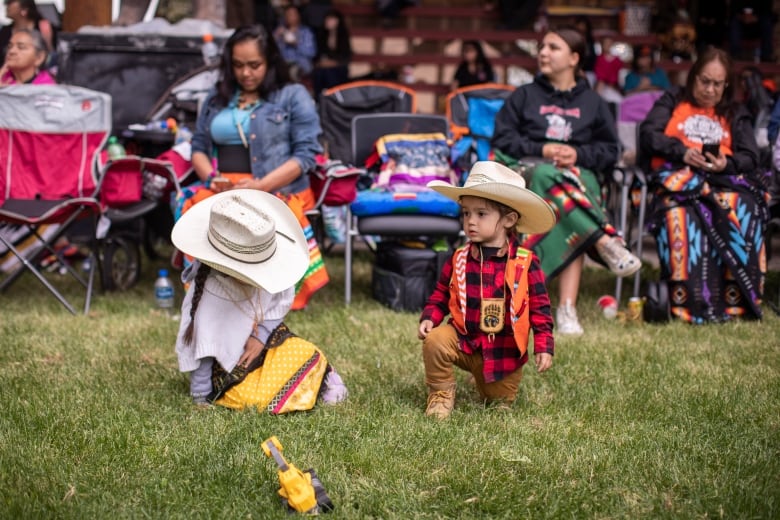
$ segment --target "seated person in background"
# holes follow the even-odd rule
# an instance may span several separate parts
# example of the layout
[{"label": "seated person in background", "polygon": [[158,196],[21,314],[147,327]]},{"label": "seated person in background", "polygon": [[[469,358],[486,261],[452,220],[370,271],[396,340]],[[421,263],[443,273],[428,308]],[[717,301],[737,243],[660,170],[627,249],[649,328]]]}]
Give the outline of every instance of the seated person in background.
[{"label": "seated person in background", "polygon": [[586,75],[591,85],[595,85],[595,75],[594,71],[597,54],[595,47],[595,39],[593,33],[592,23],[589,17],[585,15],[578,15],[575,19],[574,24],[575,28],[582,33],[585,40],[585,54],[581,59],[581,69]]},{"label": "seated person in background", "polygon": [[332,8],[325,16],[323,27],[317,31],[317,53],[313,75],[313,87],[315,96],[319,96],[322,91],[341,84],[347,82],[349,78],[349,64],[352,54],[349,32],[342,12]]},{"label": "seated person in background", "polygon": [[298,81],[310,75],[313,69],[313,61],[317,53],[316,41],[313,31],[308,27],[302,24],[300,12],[296,5],[288,5],[284,7],[282,24],[274,32],[274,37],[282,55],[290,67],[290,72],[293,80]]},{"label": "seated person in background", "polygon": [[609,35],[605,35],[601,41],[601,52],[596,58],[594,68],[594,72],[596,80],[595,89],[607,102],[615,103],[619,104],[622,99],[621,88],[619,84],[621,71],[624,67],[624,63],[613,51],[614,39]]},{"label": "seated person in background", "polygon": [[467,40],[462,42],[461,51],[461,61],[455,73],[451,88],[454,90],[460,87],[495,81],[495,74],[492,66],[485,54],[480,42],[476,40]]},{"label": "seated person in background", "polygon": [[696,50],[695,44],[697,35],[695,27],[691,21],[690,16],[687,11],[683,9],[678,9],[670,25],[664,34],[659,34],[659,38],[661,42],[664,55],[676,62],[692,60]]},{"label": "seated person in background", "polygon": [[624,84],[624,91],[627,95],[632,93],[655,89],[665,90],[671,87],[670,82],[666,73],[663,69],[657,66],[653,54],[653,49],[648,45],[637,45],[634,49],[631,71],[627,74]]},{"label": "seated person in background", "polygon": [[559,277],[558,306],[556,314],[556,331],[561,334],[575,335],[584,333],[575,312],[585,253],[591,252],[619,276],[629,276],[641,267],[641,261],[626,248],[613,226],[608,223],[601,200],[601,189],[595,172],[609,172],[618,158],[618,140],[614,119],[606,102],[593,91],[579,69],[579,60],[584,50],[585,42],[582,34],[573,29],[563,28],[547,32],[542,40],[538,56],[539,72],[532,83],[521,86],[509,97],[497,115],[492,142],[497,159],[510,164],[528,157],[543,158],[541,163],[527,170],[528,189],[543,197],[555,210],[559,220],[550,232],[526,236],[523,247],[532,249],[539,256],[546,279]]},{"label": "seated person in background", "polygon": [[772,0],[731,0],[730,5],[728,35],[730,53],[736,59],[750,59],[754,57],[743,55],[742,41],[746,29],[757,31],[757,35],[760,41],[760,62],[773,62],[773,28],[776,20]]},{"label": "seated person in background", "polygon": [[47,58],[46,45],[40,33],[33,29],[16,29],[11,37],[4,63],[0,69],[0,86],[19,84],[52,84],[56,83],[53,77],[45,70],[41,69]]},{"label": "seated person in background", "polygon": [[[5,0],[6,15],[11,21],[11,23],[0,28],[0,64],[4,60],[8,44],[14,31],[21,29],[34,30],[38,31],[41,35],[47,55],[47,60],[56,49],[57,38],[56,32],[50,22],[42,16],[38,10],[34,0]],[[52,65],[47,62],[47,66]]]},{"label": "seated person in background", "polygon": [[[226,43],[220,66],[220,79],[203,103],[192,139],[192,165],[197,176],[205,185],[180,203],[179,214],[216,193],[235,188],[248,188],[276,194],[291,207],[307,234],[312,233],[305,211],[314,207],[315,201],[307,173],[315,164],[315,156],[323,151],[318,139],[321,129],[314,100],[302,85],[293,83],[288,74],[288,69],[273,39],[261,25],[237,28]],[[328,277],[316,240],[308,240],[310,255],[310,267],[298,287],[293,309],[302,309],[315,291],[327,283]]]},{"label": "seated person in background", "polygon": [[705,50],[691,68],[685,88],[666,92],[655,104],[640,127],[640,159],[655,191],[649,213],[651,230],[655,236],[661,267],[661,279],[667,282],[672,315],[690,323],[721,322],[735,317],[760,318],[766,265],[764,235],[768,211],[758,152],[750,116],[744,106],[734,102],[735,85],[730,57],[720,49],[710,48]]},{"label": "seated person in background", "polygon": [[414,6],[418,4],[420,0],[376,0],[376,6],[378,13],[382,19],[381,23],[383,27],[391,27],[400,16],[402,10],[408,7]]}]

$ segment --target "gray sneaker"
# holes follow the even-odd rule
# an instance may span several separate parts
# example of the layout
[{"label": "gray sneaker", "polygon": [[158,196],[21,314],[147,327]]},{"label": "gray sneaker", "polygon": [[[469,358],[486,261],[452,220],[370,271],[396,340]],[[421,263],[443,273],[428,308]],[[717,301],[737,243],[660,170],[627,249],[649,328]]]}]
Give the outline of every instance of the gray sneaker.
[{"label": "gray sneaker", "polygon": [[619,277],[624,277],[632,275],[641,268],[641,260],[627,249],[621,240],[616,237],[611,237],[603,244],[596,244],[596,250],[612,272]]},{"label": "gray sneaker", "polygon": [[577,317],[576,308],[568,301],[563,305],[559,306],[556,310],[556,332],[562,335],[582,335],[584,331],[579,322]]}]

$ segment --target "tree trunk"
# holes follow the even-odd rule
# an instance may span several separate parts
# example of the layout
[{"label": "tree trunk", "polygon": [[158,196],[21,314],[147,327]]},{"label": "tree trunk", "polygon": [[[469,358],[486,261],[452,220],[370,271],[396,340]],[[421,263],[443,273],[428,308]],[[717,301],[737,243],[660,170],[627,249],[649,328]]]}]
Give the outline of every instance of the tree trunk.
[{"label": "tree trunk", "polygon": [[63,13],[62,30],[65,32],[75,32],[84,25],[103,26],[107,26],[111,24],[111,12],[112,4],[111,0],[67,0],[67,4]]},{"label": "tree trunk", "polygon": [[227,28],[236,28],[245,25],[255,23],[255,0],[231,0],[227,2],[225,19]]}]

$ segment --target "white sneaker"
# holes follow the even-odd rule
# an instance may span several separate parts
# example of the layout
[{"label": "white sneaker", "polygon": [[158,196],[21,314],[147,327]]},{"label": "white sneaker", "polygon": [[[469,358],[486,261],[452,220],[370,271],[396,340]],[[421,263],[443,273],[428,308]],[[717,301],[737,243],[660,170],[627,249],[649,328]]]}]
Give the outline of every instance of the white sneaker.
[{"label": "white sneaker", "polygon": [[564,335],[582,335],[584,331],[579,322],[577,316],[576,309],[568,300],[565,305],[559,306],[556,310],[556,323],[557,333]]}]

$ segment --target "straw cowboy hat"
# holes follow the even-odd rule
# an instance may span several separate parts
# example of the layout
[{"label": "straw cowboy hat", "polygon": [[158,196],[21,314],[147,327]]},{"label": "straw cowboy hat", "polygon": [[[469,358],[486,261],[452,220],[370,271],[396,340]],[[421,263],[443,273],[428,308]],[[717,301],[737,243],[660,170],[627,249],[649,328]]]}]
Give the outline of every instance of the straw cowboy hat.
[{"label": "straw cowboy hat", "polygon": [[556,223],[556,216],[551,206],[540,196],[525,188],[525,182],[521,175],[501,164],[491,161],[478,161],[472,167],[463,187],[453,186],[443,181],[435,180],[428,183],[428,187],[458,202],[462,196],[473,196],[480,197],[501,203],[517,211],[520,216],[516,228],[519,233],[536,234],[544,233],[550,230]]},{"label": "straw cowboy hat", "polygon": [[308,247],[301,227],[296,217],[283,201],[271,194],[257,190],[247,189],[236,189],[216,194],[194,205],[176,222],[171,235],[173,246],[217,270],[251,285],[261,287],[271,293],[277,293],[291,287],[301,279],[309,265]]}]

